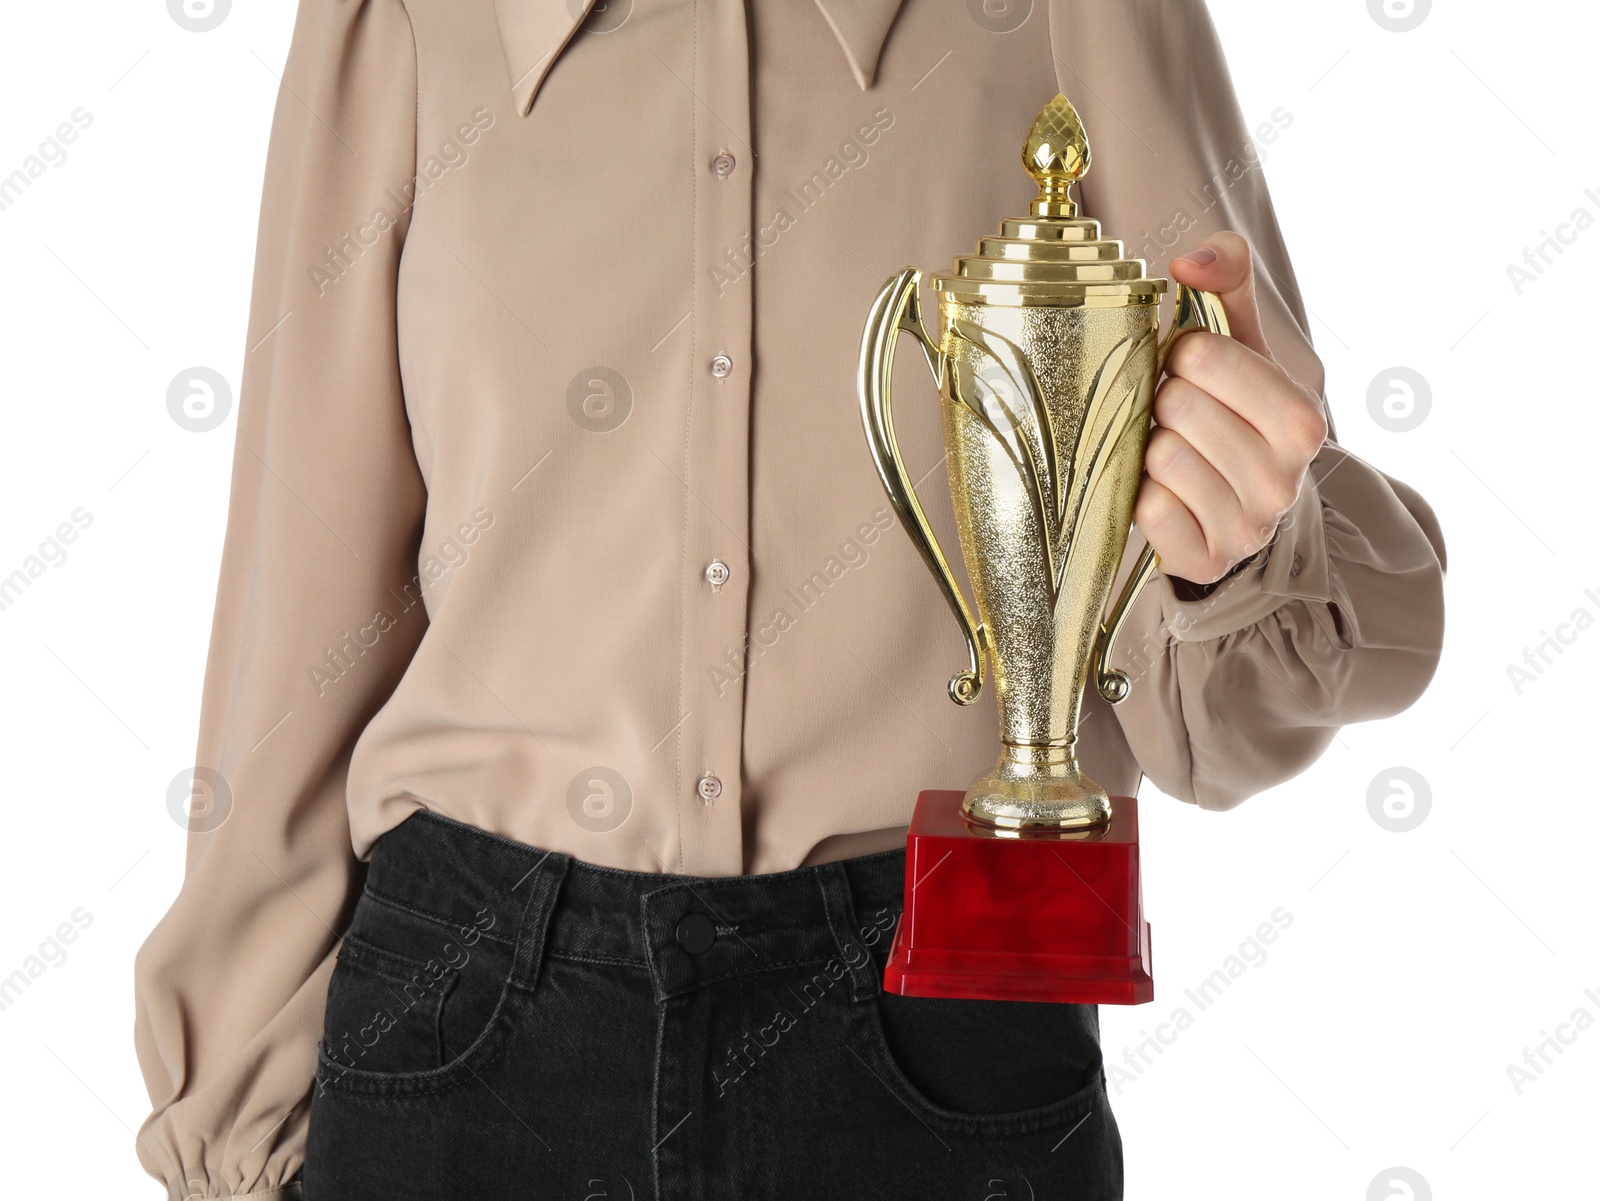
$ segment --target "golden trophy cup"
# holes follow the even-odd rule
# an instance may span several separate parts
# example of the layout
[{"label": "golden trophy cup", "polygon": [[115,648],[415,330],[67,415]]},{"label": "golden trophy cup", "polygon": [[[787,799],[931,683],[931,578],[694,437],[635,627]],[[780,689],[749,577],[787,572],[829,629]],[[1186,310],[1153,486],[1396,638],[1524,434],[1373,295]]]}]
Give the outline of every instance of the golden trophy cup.
[{"label": "golden trophy cup", "polygon": [[[861,344],[857,392],[870,451],[896,514],[935,578],[966,639],[968,662],[948,683],[951,699],[966,706],[980,697],[991,661],[1002,737],[998,762],[961,793],[922,792],[908,839],[908,896],[885,987],[925,995],[1143,1001],[1150,991],[1148,934],[1138,894],[1136,801],[1113,797],[1080,770],[1075,745],[1086,683],[1113,705],[1127,696],[1131,681],[1111,662],[1119,628],[1158,561],[1146,547],[1107,613],[1106,605],[1124,558],[1150,425],[1154,393],[1169,347],[1186,330],[1229,331],[1218,297],[1178,284],[1170,328],[1159,333],[1159,305],[1169,280],[1146,277],[1143,260],[1124,258],[1121,242],[1101,238],[1098,221],[1080,217],[1070,187],[1090,168],[1090,148],[1077,112],[1059,93],[1038,113],[1022,151],[1023,166],[1040,188],[1027,217],[1012,218],[931,284],[939,299],[938,335],[931,336],[920,315],[921,270],[907,266],[886,282],[872,305]],[[896,442],[889,396],[899,333],[915,335],[938,388],[949,490],[977,613],[976,621],[920,504]],[[1041,835],[1112,915],[1137,946],[1089,937],[1108,915],[1055,898],[1007,894],[1007,880],[1031,879],[1017,853]],[[959,878],[917,896],[917,854],[962,855],[955,866],[999,908],[986,919]],[[995,945],[993,921],[1011,929],[1015,947]],[[1018,930],[1020,915],[1030,913],[1039,929]],[[1103,896],[1083,868],[1111,890]]]}]

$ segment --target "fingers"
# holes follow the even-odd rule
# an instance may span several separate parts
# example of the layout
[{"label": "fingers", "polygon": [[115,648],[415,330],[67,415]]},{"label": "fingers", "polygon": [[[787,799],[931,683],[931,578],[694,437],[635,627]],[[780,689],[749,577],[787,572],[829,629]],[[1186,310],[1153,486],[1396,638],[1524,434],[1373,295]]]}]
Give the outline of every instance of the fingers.
[{"label": "fingers", "polygon": [[1328,435],[1320,398],[1292,378],[1274,358],[1264,336],[1256,294],[1256,271],[1248,241],[1226,230],[1212,236],[1194,250],[1171,261],[1172,274],[1181,284],[1217,294],[1227,315],[1232,337],[1205,330],[1185,333],[1174,342],[1164,362],[1167,374],[1156,394],[1153,413],[1157,426],[1151,433],[1135,515],[1147,540],[1161,557],[1163,571],[1197,583],[1211,583],[1269,541],[1282,516],[1295,501],[1307,466]]},{"label": "fingers", "polygon": [[1135,507],[1135,521],[1146,542],[1159,553],[1163,573],[1197,583],[1212,583],[1211,579],[1198,579],[1192,574],[1207,556],[1204,534],[1195,516],[1171,490],[1146,475],[1142,480]]},{"label": "fingers", "polygon": [[1188,286],[1217,294],[1222,302],[1233,337],[1263,357],[1272,361],[1273,357],[1264,335],[1256,295],[1256,275],[1250,244],[1240,235],[1231,231],[1222,231],[1209,237],[1193,250],[1171,260],[1169,268],[1174,279]]},{"label": "fingers", "polygon": [[1159,426],[1177,434],[1226,481],[1237,499],[1237,506],[1249,524],[1274,529],[1279,516],[1292,504],[1297,493],[1300,463],[1280,460],[1272,445],[1237,413],[1185,378],[1174,376],[1164,381],[1157,393],[1152,411]]},{"label": "fingers", "polygon": [[1169,376],[1184,379],[1222,403],[1250,425],[1285,461],[1302,456],[1307,460],[1321,444],[1328,430],[1318,401],[1277,364],[1234,339],[1207,331],[1198,331],[1182,334],[1167,355],[1166,368]]},{"label": "fingers", "polygon": [[1134,512],[1144,536],[1160,553],[1164,570],[1197,583],[1209,583],[1221,578],[1237,561],[1253,550],[1254,523],[1244,514],[1238,494],[1218,470],[1180,434],[1160,426],[1151,433],[1145,461],[1145,480]]}]

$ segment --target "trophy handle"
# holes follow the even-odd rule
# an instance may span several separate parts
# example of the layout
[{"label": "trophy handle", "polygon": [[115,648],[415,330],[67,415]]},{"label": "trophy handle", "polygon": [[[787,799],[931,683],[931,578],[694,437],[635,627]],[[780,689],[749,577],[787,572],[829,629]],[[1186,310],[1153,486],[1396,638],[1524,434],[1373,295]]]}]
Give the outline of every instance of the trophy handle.
[{"label": "trophy handle", "polygon": [[[1109,662],[1114,643],[1134,602],[1159,565],[1155,552],[1146,545],[1104,622],[1096,641],[1095,656],[1096,687],[1104,700],[1114,705],[1125,699],[1131,689],[1127,674],[1110,667]],[[1167,355],[1179,336],[1195,330],[1205,330],[1229,336],[1230,328],[1220,298],[1212,293],[1194,289],[1180,283],[1176,287],[1174,312],[1171,325],[1157,347],[1156,378],[1160,379]]]},{"label": "trophy handle", "polygon": [[986,639],[982,626],[975,623],[948,562],[918,500],[895,437],[890,404],[893,361],[899,332],[911,333],[916,337],[937,385],[941,383],[946,360],[928,334],[920,313],[919,287],[923,272],[908,266],[887,281],[873,303],[863,335],[857,377],[858,395],[868,442],[880,478],[903,527],[936,580],[966,639],[970,667],[954,674],[948,683],[949,695],[958,704],[971,705],[983,689]]}]

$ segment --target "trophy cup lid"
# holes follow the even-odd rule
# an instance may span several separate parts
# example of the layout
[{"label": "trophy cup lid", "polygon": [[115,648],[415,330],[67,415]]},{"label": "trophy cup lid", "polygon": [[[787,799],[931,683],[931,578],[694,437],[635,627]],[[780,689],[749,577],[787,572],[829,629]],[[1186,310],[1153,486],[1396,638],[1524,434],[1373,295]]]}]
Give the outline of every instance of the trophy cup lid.
[{"label": "trophy cup lid", "polygon": [[944,301],[967,304],[1112,308],[1159,304],[1168,280],[1146,277],[1144,260],[1124,257],[1121,241],[1101,238],[1097,220],[1078,217],[1078,203],[1071,198],[1070,187],[1087,173],[1091,160],[1089,144],[1077,111],[1064,95],[1058,93],[1036,117],[1022,150],[1022,166],[1040,187],[1028,216],[1003,220],[999,235],[981,238],[976,255],[957,257],[952,275],[934,276],[932,286]]}]

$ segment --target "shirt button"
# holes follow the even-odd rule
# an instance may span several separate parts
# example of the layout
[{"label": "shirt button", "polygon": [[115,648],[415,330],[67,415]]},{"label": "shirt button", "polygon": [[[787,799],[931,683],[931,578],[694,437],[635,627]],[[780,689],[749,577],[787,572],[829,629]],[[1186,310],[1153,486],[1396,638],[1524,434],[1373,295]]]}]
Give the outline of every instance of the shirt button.
[{"label": "shirt button", "polygon": [[710,917],[703,913],[693,912],[684,916],[677,925],[675,935],[677,941],[682,949],[692,955],[700,955],[709,950],[715,942],[715,926]]},{"label": "shirt button", "polygon": [[707,772],[698,782],[697,787],[698,794],[703,800],[712,801],[722,793],[722,783],[716,775]]},{"label": "shirt button", "polygon": [[720,560],[714,560],[705,569],[704,576],[714,592],[727,582],[731,575],[731,571],[727,564]]},{"label": "shirt button", "polygon": [[736,161],[733,155],[726,151],[721,151],[711,159],[711,168],[716,175],[724,178],[731,174],[735,167]]},{"label": "shirt button", "polygon": [[720,354],[711,359],[710,368],[712,375],[720,379],[727,376],[732,371],[732,361],[728,356]]},{"label": "shirt button", "polygon": [[1303,565],[1302,555],[1297,552],[1293,557],[1289,573],[1290,577],[1297,577],[1301,572]]}]

